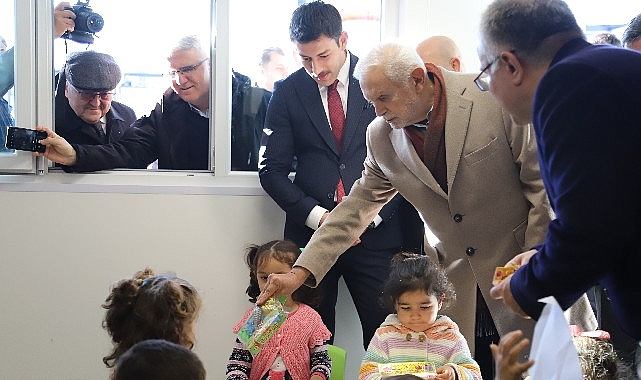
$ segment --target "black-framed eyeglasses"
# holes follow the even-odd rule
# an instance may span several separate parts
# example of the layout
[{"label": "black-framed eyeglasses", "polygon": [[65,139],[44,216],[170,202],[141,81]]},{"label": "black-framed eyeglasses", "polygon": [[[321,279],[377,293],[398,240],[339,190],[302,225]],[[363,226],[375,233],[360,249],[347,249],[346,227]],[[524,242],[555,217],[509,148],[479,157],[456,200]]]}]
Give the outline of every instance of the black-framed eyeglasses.
[{"label": "black-framed eyeglasses", "polygon": [[474,80],[474,82],[480,90],[485,92],[490,90],[490,76],[487,72],[493,64],[497,62],[501,55],[498,55],[490,61],[481,71],[478,76]]},{"label": "black-framed eyeglasses", "polygon": [[206,61],[210,58],[206,58],[194,65],[189,66],[185,66],[176,70],[170,70],[167,74],[167,76],[171,78],[175,78],[178,74],[187,74],[194,71]]},{"label": "black-framed eyeglasses", "polygon": [[75,92],[79,94],[81,99],[84,101],[92,101],[97,95],[102,100],[111,100],[114,93],[113,91],[102,91],[104,92],[87,91],[78,89],[74,86],[69,83],[69,87],[71,87]]}]

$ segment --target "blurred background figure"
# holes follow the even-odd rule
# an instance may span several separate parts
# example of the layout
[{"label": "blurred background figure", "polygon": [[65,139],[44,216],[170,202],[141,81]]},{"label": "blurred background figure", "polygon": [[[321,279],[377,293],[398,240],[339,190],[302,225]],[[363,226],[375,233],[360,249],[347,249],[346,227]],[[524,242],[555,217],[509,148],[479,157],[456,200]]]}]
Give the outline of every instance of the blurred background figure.
[{"label": "blurred background figure", "polygon": [[416,50],[425,63],[431,63],[444,68],[450,71],[463,72],[464,69],[461,57],[461,53],[457,45],[451,38],[444,36],[433,36],[424,40],[417,45]]},{"label": "blurred background figure", "polygon": [[622,46],[621,42],[614,34],[610,33],[600,33],[595,36],[595,37],[593,41],[594,44],[606,44],[615,46],[620,47]]},{"label": "blurred background figure", "polygon": [[272,92],[274,87],[274,82],[286,78],[289,74],[289,70],[286,57],[282,49],[278,47],[270,47],[263,50],[259,67],[260,65],[261,82],[257,83],[257,86]]},{"label": "blurred background figure", "polygon": [[6,52],[8,47],[5,39],[0,35],[0,119],[0,153],[6,152],[10,153],[14,151],[5,147],[7,128],[14,125],[13,117],[11,115],[11,107],[8,102],[4,97],[5,95],[13,85],[13,55]]},{"label": "blurred background figure", "polygon": [[623,46],[629,49],[641,51],[641,13],[631,20],[628,26],[625,30],[622,38]]}]

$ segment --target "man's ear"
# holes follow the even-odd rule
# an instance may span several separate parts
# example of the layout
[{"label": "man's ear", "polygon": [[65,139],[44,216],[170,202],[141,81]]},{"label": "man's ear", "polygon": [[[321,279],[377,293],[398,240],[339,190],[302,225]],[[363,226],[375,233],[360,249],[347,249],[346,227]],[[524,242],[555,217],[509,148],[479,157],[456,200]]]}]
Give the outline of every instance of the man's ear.
[{"label": "man's ear", "polygon": [[461,63],[459,59],[455,57],[450,60],[450,67],[456,72],[460,72],[461,70]]},{"label": "man's ear", "polygon": [[522,61],[515,53],[510,51],[501,52],[500,59],[507,68],[510,75],[511,81],[513,85],[518,86],[523,83],[524,73],[525,68]]},{"label": "man's ear", "polygon": [[411,72],[411,76],[414,86],[419,90],[418,86],[422,87],[425,83],[426,77],[425,69],[417,67]]}]

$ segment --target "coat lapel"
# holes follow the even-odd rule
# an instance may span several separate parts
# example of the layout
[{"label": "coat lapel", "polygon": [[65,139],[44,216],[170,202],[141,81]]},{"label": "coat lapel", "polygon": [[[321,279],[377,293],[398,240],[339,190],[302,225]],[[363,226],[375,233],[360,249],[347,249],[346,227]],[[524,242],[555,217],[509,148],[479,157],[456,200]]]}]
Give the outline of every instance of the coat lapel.
[{"label": "coat lapel", "polygon": [[390,127],[390,133],[389,135],[391,143],[399,159],[416,177],[433,191],[446,199],[447,196],[438,183],[432,174],[421,161],[412,144],[409,138],[402,129],[395,129]]},{"label": "coat lapel", "polygon": [[473,102],[461,95],[466,91],[466,87],[459,88],[454,81],[455,77],[450,77],[444,72],[446,84],[446,93],[448,105],[446,113],[445,139],[446,149],[447,177],[448,189],[451,189],[460,162],[466,136],[468,131]]},{"label": "coat lapel", "polygon": [[324,141],[336,155],[339,155],[336,142],[331,130],[320,95],[317,83],[309,75],[302,67],[296,75],[303,76],[294,81],[297,94],[300,97],[302,105],[309,117],[313,126],[318,132]]},{"label": "coat lapel", "polygon": [[349,73],[348,96],[346,117],[342,143],[345,150],[353,140],[360,125],[368,125],[372,119],[362,120],[365,110],[371,107],[364,97],[358,80],[353,77],[353,72],[358,59],[356,56],[350,53],[350,68]]}]

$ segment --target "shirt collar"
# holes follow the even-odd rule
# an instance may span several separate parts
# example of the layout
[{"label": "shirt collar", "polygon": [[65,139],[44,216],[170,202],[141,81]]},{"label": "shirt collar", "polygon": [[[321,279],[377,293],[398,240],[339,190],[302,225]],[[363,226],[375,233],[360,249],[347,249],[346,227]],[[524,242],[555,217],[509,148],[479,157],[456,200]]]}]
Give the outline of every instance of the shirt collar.
[{"label": "shirt collar", "polygon": [[209,119],[211,114],[209,108],[204,112],[193,106],[192,104],[188,103],[190,107],[193,111],[197,113],[201,116],[206,118]]}]

